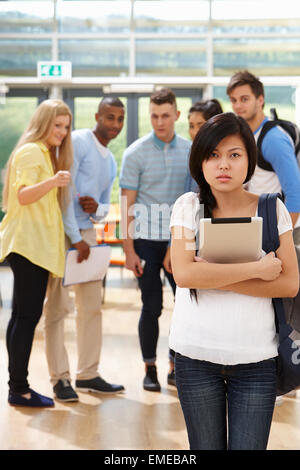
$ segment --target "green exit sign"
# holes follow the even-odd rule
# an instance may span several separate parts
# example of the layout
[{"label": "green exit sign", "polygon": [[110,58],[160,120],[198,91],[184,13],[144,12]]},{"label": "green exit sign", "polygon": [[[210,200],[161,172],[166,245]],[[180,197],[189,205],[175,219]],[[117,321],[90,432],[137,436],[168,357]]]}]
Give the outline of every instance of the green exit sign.
[{"label": "green exit sign", "polygon": [[38,78],[42,81],[67,81],[71,80],[72,76],[72,63],[67,61],[41,61],[37,63],[37,72]]}]

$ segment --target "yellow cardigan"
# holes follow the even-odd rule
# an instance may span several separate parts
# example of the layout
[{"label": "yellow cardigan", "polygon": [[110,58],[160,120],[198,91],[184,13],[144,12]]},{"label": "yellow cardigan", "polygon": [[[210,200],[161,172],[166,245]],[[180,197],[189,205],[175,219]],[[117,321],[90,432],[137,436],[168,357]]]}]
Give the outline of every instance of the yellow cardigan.
[{"label": "yellow cardigan", "polygon": [[24,144],[16,153],[13,159],[10,172],[9,190],[7,212],[0,225],[0,262],[10,253],[14,252],[23,256],[35,264],[42,267],[58,277],[63,277],[64,273],[65,254],[64,237],[64,230],[61,212],[57,198],[57,188],[53,189],[35,203],[24,205],[20,204],[17,196],[19,188],[24,185],[29,186],[43,181],[54,175],[53,169],[49,152],[46,146],[41,142]]}]

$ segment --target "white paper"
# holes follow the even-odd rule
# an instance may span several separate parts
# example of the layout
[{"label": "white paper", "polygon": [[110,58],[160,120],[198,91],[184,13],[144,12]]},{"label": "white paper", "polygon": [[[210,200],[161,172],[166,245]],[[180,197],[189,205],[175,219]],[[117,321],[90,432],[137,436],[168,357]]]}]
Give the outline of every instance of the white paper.
[{"label": "white paper", "polygon": [[63,285],[66,286],[79,283],[83,283],[91,281],[103,280],[109,266],[111,254],[111,247],[106,245],[98,245],[94,246],[90,246],[90,254],[87,260],[85,260],[80,263],[77,262],[78,252],[76,249],[71,249],[67,251],[66,255],[64,279],[63,280]]}]

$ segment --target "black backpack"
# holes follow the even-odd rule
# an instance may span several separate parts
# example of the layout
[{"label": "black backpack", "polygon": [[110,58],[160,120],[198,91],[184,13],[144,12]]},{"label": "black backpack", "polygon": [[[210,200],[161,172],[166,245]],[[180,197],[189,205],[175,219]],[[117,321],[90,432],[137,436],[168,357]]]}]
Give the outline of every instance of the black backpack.
[{"label": "black backpack", "polygon": [[[278,345],[277,370],[277,395],[283,395],[299,387],[300,385],[300,289],[294,298],[274,298],[273,301],[279,344]],[[280,244],[277,223],[276,202],[279,194],[262,194],[259,199],[258,212],[258,216],[263,217],[263,249],[267,254],[271,251],[276,251]],[[300,248],[295,246],[297,255],[299,270],[300,268]]]},{"label": "black backpack", "polygon": [[264,159],[261,149],[263,140],[267,132],[272,128],[276,126],[280,126],[291,138],[294,144],[294,149],[299,169],[300,169],[300,131],[296,124],[289,121],[278,118],[278,116],[275,108],[271,108],[270,113],[271,119],[266,122],[263,126],[259,135],[257,142],[258,154],[258,158],[257,165],[261,168],[267,171],[274,171],[270,163]]}]

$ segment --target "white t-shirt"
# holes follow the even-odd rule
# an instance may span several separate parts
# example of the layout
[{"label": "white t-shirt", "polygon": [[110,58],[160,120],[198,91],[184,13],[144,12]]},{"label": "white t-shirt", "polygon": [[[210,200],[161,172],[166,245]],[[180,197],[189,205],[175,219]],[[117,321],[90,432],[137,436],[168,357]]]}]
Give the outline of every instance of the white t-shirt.
[{"label": "white t-shirt", "polygon": [[[170,348],[181,354],[191,358],[221,364],[233,365],[235,364],[257,362],[277,356],[277,342],[272,299],[252,296],[214,289],[205,289],[197,290],[198,303],[190,297],[190,289],[177,287],[169,340]],[[200,208],[198,194],[189,192],[178,198],[174,205],[171,217],[170,226],[182,226],[192,230],[196,234],[198,229],[195,218],[195,214]],[[283,203],[278,199],[277,204],[278,229],[280,235],[293,228],[290,216]]]}]

